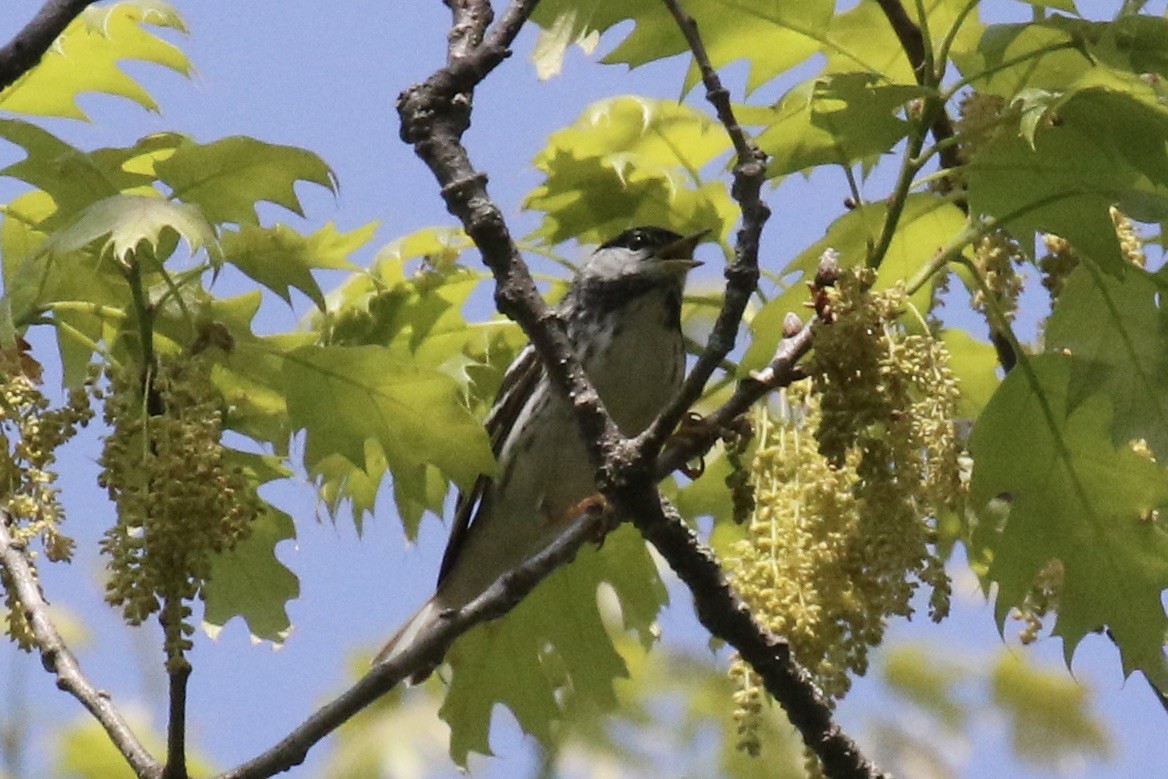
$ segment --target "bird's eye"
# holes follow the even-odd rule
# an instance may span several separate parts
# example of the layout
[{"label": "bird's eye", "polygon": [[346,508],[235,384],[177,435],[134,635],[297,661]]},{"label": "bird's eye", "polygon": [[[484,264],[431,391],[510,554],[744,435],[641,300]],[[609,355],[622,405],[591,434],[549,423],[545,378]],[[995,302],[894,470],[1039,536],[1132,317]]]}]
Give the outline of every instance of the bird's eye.
[{"label": "bird's eye", "polygon": [[638,231],[631,234],[628,240],[628,245],[630,249],[637,250],[644,248],[647,244],[647,236],[643,233]]}]

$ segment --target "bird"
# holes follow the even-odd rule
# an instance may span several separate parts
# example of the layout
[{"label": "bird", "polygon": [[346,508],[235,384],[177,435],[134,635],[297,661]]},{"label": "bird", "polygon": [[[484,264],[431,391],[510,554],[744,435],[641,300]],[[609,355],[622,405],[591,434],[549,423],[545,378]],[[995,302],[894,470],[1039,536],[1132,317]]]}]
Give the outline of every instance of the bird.
[{"label": "bird", "polygon": [[[532,345],[528,343],[509,365],[485,422],[497,466],[493,476],[481,475],[470,490],[458,495],[450,535],[440,566],[436,592],[375,655],[373,665],[391,661],[426,636],[445,614],[463,607],[487,590],[497,578],[548,546],[569,527],[584,502],[596,494],[595,471],[569,403],[551,381]],[[701,263],[692,256],[708,229],[684,236],[662,227],[644,226],[629,229],[601,244],[579,269],[556,309],[573,350],[621,434],[632,437],[643,431],[677,392],[684,377],[685,353],[680,314],[686,275]],[[428,667],[411,677],[416,684],[434,669]]]}]

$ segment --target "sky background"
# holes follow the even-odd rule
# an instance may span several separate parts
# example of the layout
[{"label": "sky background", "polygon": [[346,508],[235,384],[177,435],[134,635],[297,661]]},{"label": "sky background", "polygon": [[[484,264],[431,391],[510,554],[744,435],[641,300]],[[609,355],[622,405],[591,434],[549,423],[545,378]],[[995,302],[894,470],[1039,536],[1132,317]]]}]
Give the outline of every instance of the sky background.
[{"label": "sky background", "polygon": [[[343,231],[378,221],[375,239],[352,259],[366,265],[381,244],[420,227],[451,224],[429,171],[398,138],[395,96],[444,61],[448,12],[437,0],[341,3],[177,2],[191,37],[173,36],[198,70],[190,80],[153,66],[126,65],[162,106],[159,115],[103,95],[79,100],[94,122],[48,121],[45,126],[82,148],[130,144],[141,135],[173,128],[204,142],[236,133],[311,149],[332,166],[341,184],[338,197],[309,185],[300,187],[306,222],[272,208],[262,214],[309,230],[332,219]],[[358,536],[351,522],[325,520],[309,484],[284,481],[272,499],[296,519],[299,541],[279,547],[279,556],[300,577],[301,597],[289,605],[294,631],[280,651],[251,643],[244,625],[236,619],[213,642],[200,635],[191,658],[190,717],[195,745],[223,769],[266,749],[346,682],[354,655],[378,645],[429,594],[447,531],[435,518],[425,519],[417,546],[408,546],[387,499]],[[535,218],[520,211],[521,196],[541,180],[529,163],[548,133],[573,121],[590,101],[620,93],[676,98],[686,63],[678,58],[629,71],[623,66],[603,66],[573,49],[561,77],[539,83],[527,58],[534,36],[528,29],[515,45],[516,55],[478,90],[472,128],[464,138],[476,164],[490,175],[490,191],[518,235],[535,226]],[[50,566],[42,575],[49,598],[96,628],[79,647],[81,665],[120,703],[150,706],[149,713],[160,724],[166,695],[155,628],[123,629],[99,596],[96,540],[112,520],[112,510],[92,480],[99,444],[91,429],[61,462],[64,500],[80,552],[72,567]],[[1117,748],[1116,760],[1081,767],[1086,776],[1155,776],[1168,761],[1165,715],[1139,676],[1124,682],[1115,651],[1104,638],[1088,637],[1076,654],[1075,677],[1091,688]],[[774,211],[763,245],[764,261],[774,269],[815,239],[841,210],[847,191],[842,175],[832,171],[807,181],[795,176],[767,194]],[[889,638],[936,640],[939,653],[978,662],[1002,646],[990,609],[967,575],[955,582],[956,616],[937,627],[924,619],[895,625]],[[47,725],[82,716],[76,701],[57,691],[36,660],[0,643],[0,712],[14,694],[32,701],[31,732],[43,736]],[[1005,757],[1006,724],[980,723],[965,750],[964,776],[1049,776]],[[509,715],[499,711],[494,742],[497,759],[472,758],[471,776],[513,776],[530,763],[529,752]],[[667,639],[700,648],[705,642],[686,593],[673,586],[673,604],[662,620]],[[890,703],[863,679],[838,709],[841,723],[862,741],[868,714]],[[294,312],[270,300],[261,325],[271,332],[292,327],[308,306],[301,297]],[[36,11],[39,2],[12,0],[0,20],[0,39],[5,40]],[[1027,652],[1054,669],[1062,664],[1062,645],[1048,638]],[[695,283],[719,278],[718,252],[709,245],[699,252],[708,263]],[[989,3],[996,18],[1029,16],[1024,3]],[[741,99],[745,69],[731,66],[724,75],[736,99]],[[764,86],[751,99],[763,103],[780,95],[790,78]],[[291,776],[314,776],[328,743]],[[864,188],[866,197],[881,197],[888,180],[875,178]],[[0,168],[19,158],[19,150],[0,146]],[[45,763],[46,748],[30,756],[30,777]],[[458,775],[450,763],[437,763],[432,776]],[[21,190],[11,182],[0,182],[2,200]],[[619,41],[619,30],[601,43],[601,53]],[[816,69],[814,62],[796,73],[804,78]],[[326,290],[341,278],[324,276]]]}]

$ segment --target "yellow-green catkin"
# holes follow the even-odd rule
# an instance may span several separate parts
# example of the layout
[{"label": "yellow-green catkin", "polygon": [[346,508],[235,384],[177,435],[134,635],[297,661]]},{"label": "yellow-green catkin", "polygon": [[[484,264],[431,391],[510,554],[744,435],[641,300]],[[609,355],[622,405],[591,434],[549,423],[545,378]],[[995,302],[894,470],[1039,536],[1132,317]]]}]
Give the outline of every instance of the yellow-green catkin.
[{"label": "yellow-green catkin", "polygon": [[151,381],[161,412],[149,413],[142,392],[142,377],[136,369],[112,372],[104,413],[111,430],[102,453],[100,482],[117,506],[118,520],[101,541],[102,550],[110,556],[106,601],[121,608],[126,622],[137,625],[156,612],[163,626],[168,665],[172,670],[184,663],[183,653],[191,647],[190,601],[200,596],[210,573],[213,554],[232,547],[247,534],[262,506],[253,485],[239,469],[231,466],[220,440],[223,426],[221,397],[210,380],[209,369],[199,358],[185,357],[162,362]]},{"label": "yellow-green catkin", "polygon": [[1022,277],[1015,271],[1015,266],[1024,262],[1024,255],[1018,243],[1011,235],[1000,229],[996,229],[979,238],[973,245],[974,264],[985,288],[979,287],[972,296],[971,304],[974,309],[990,316],[996,314],[1008,322],[1013,320],[1018,306],[1018,299],[1023,287]]},{"label": "yellow-green catkin", "polygon": [[1116,234],[1119,240],[1122,254],[1127,261],[1138,268],[1146,268],[1146,256],[1143,249],[1143,243],[1136,233],[1133,223],[1129,218],[1115,207],[1110,207],[1109,213],[1115,228]]},{"label": "yellow-green catkin", "polygon": [[959,155],[962,162],[968,162],[1003,129],[1003,115],[1007,107],[1004,97],[991,94],[974,91],[966,95],[959,104],[958,116],[954,128],[959,141]]},{"label": "yellow-green catkin", "polygon": [[1038,261],[1038,266],[1042,276],[1042,285],[1048,291],[1052,304],[1059,298],[1070,274],[1080,264],[1080,259],[1077,253],[1064,238],[1051,234],[1043,234],[1042,239],[1046,252]]},{"label": "yellow-green catkin", "polygon": [[[947,614],[950,586],[935,548],[937,514],[951,510],[960,493],[959,441],[953,424],[959,391],[942,343],[927,334],[908,334],[898,322],[908,303],[902,288],[871,293],[872,271],[847,272],[829,293],[834,320],[817,328],[814,352],[807,365],[813,385],[784,390],[781,414],[759,408],[755,422],[757,447],[751,468],[756,504],[747,525],[747,538],[737,543],[727,562],[736,589],[762,624],[789,641],[793,653],[829,698],[840,699],[850,687],[850,676],[867,671],[869,648],[881,642],[889,618],[910,615],[913,592],[922,583],[932,590],[930,613],[935,620]],[[739,684],[737,720],[744,750],[757,749],[757,714],[761,683],[737,658],[731,672]]]},{"label": "yellow-green catkin", "polygon": [[[41,389],[39,365],[19,346],[0,350],[0,512],[13,542],[26,548],[37,540],[49,561],[69,561],[74,541],[61,532],[59,526],[64,517],[56,486],[57,475],[54,469],[57,450],[93,417],[86,386],[71,390],[64,405],[54,409]],[[22,649],[29,650],[34,646],[32,632],[6,572],[0,570],[0,583],[3,587],[7,612],[6,632]],[[35,550],[27,549],[30,562],[37,556]]]}]

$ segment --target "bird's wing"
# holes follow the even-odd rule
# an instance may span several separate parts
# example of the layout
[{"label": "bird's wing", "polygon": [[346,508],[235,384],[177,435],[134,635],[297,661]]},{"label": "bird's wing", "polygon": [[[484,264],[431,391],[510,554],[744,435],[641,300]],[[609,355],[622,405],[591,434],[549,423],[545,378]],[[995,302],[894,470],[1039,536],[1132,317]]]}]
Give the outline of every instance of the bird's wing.
[{"label": "bird's wing", "polygon": [[[533,347],[529,343],[513,361],[506,372],[491,409],[484,423],[488,433],[493,453],[498,459],[507,436],[539,382],[543,372],[542,364]],[[485,475],[480,475],[470,491],[460,493],[457,499],[451,533],[441,562],[438,580],[439,587],[453,568],[476,517],[489,510],[493,491],[493,480]]]}]

